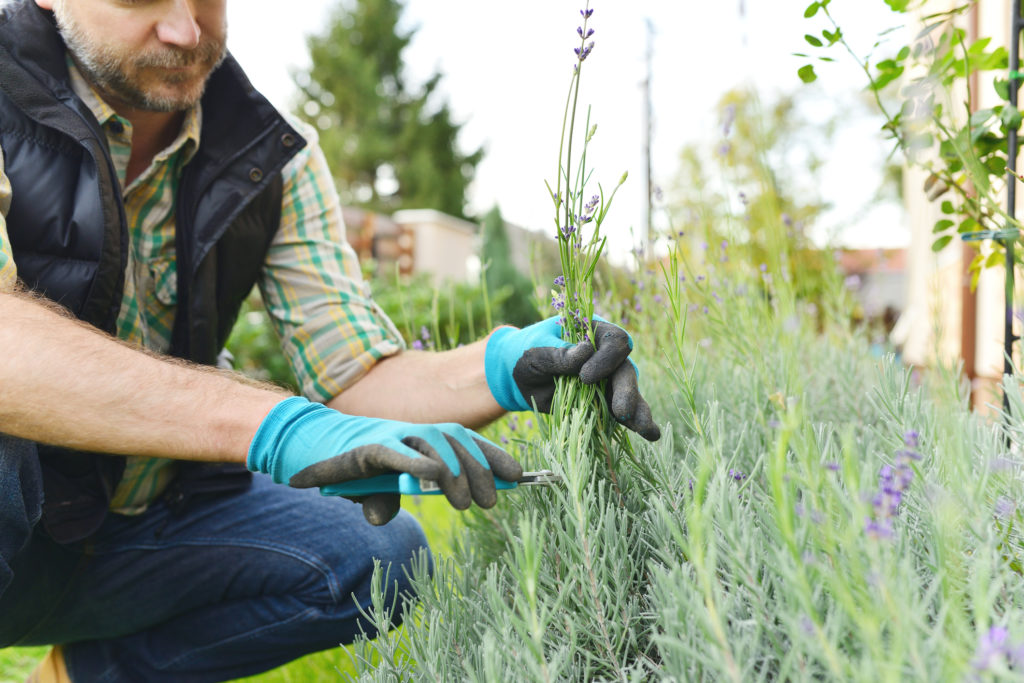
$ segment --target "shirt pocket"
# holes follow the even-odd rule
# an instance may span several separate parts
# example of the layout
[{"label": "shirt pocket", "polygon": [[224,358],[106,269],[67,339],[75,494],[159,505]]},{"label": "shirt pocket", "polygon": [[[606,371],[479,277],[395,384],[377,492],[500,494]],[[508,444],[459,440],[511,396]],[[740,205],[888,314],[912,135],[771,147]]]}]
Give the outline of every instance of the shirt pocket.
[{"label": "shirt pocket", "polygon": [[160,304],[168,307],[175,306],[178,300],[176,259],[172,255],[159,257],[148,261],[148,266],[150,279],[153,295]]}]

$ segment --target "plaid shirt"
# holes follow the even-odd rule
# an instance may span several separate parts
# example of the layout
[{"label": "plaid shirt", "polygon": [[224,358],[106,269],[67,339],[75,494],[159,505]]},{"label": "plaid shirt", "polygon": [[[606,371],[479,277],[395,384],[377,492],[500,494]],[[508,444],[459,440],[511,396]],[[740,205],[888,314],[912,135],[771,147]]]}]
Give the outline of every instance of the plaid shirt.
[{"label": "plaid shirt", "polygon": [[[360,378],[380,358],[398,352],[404,342],[392,323],[371,298],[368,285],[362,280],[356,255],[346,241],[339,201],[314,129],[292,117],[288,120],[310,143],[282,169],[283,193],[280,227],[271,243],[258,286],[266,308],[304,395],[311,400],[328,401]],[[152,160],[152,164],[125,188],[126,171],[131,151],[132,125],[106,104],[68,60],[73,87],[103,127],[121,185],[128,223],[130,244],[124,293],[117,324],[119,338],[162,353],[169,348],[176,306],[175,213],[176,191],[183,167],[192,159],[200,143],[201,113],[199,105],[187,112],[178,137]],[[174,475],[173,461],[159,458],[128,457],[123,479],[114,493],[110,509],[127,514],[140,512],[163,491]],[[3,159],[0,153],[0,289],[12,289],[17,273],[3,218],[9,208],[13,189],[3,172]]]}]

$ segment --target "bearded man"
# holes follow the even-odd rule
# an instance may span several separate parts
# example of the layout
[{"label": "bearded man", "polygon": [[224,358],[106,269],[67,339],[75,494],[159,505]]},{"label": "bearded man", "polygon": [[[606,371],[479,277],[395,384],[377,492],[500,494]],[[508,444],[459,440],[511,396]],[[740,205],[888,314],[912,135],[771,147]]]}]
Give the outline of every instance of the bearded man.
[{"label": "bearded man", "polygon": [[[225,0],[11,0],[0,11],[0,586],[0,646],[54,644],[33,679],[87,681],[219,681],[264,671],[307,653],[349,642],[364,628],[357,605],[368,603],[374,562],[390,567],[389,595],[409,590],[406,574],[414,557],[430,562],[423,533],[393,489],[377,487],[380,475],[402,473],[436,482],[454,508],[496,504],[495,477],[515,481],[523,471],[506,452],[472,431],[510,410],[549,409],[555,375],[578,375],[587,383],[605,380],[614,415],[626,426],[653,440],[659,433],[638,390],[628,334],[611,324],[596,323],[591,344],[567,345],[556,318],[522,329],[501,327],[480,342],[442,353],[406,351],[393,325],[371,298],[344,234],[338,200],[313,129],[277,112],[252,86],[226,50]],[[242,301],[258,286],[300,384],[301,397],[216,369]]]}]

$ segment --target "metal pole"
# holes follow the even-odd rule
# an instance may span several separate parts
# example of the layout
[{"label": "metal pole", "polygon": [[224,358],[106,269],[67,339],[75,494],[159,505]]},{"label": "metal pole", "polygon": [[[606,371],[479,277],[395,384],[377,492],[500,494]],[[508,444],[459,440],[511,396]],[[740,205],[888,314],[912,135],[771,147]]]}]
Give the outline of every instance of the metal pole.
[{"label": "metal pole", "polygon": [[654,27],[651,18],[646,18],[647,42],[645,59],[646,63],[646,74],[643,86],[644,94],[645,116],[644,141],[646,197],[645,233],[644,254],[645,258],[654,259],[653,240],[653,198],[652,161],[652,110],[651,91],[653,44]]},{"label": "metal pole", "polygon": [[[1005,251],[1005,307],[1004,330],[1004,375],[1013,374],[1012,356],[1013,342],[1018,339],[1013,330],[1013,304],[1015,272],[1015,238],[1011,237],[1003,240]],[[1020,54],[1020,34],[1022,26],[1020,0],[1012,0],[1012,16],[1010,50],[1010,75],[1008,91],[1010,105],[1016,108],[1018,101]],[[1007,214],[1011,219],[1015,217],[1017,150],[1017,129],[1011,127],[1008,131],[1007,168]],[[1004,410],[1009,414],[1009,399],[1004,391],[1003,402]]]}]

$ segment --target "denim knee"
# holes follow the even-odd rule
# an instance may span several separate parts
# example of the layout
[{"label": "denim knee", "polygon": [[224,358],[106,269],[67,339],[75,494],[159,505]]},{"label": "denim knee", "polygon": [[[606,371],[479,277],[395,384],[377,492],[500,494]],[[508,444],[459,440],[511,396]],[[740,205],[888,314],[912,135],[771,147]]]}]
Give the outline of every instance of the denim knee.
[{"label": "denim knee", "polygon": [[0,596],[14,578],[11,566],[14,556],[28,543],[35,525],[41,518],[43,497],[42,476],[34,442],[0,434]]}]

